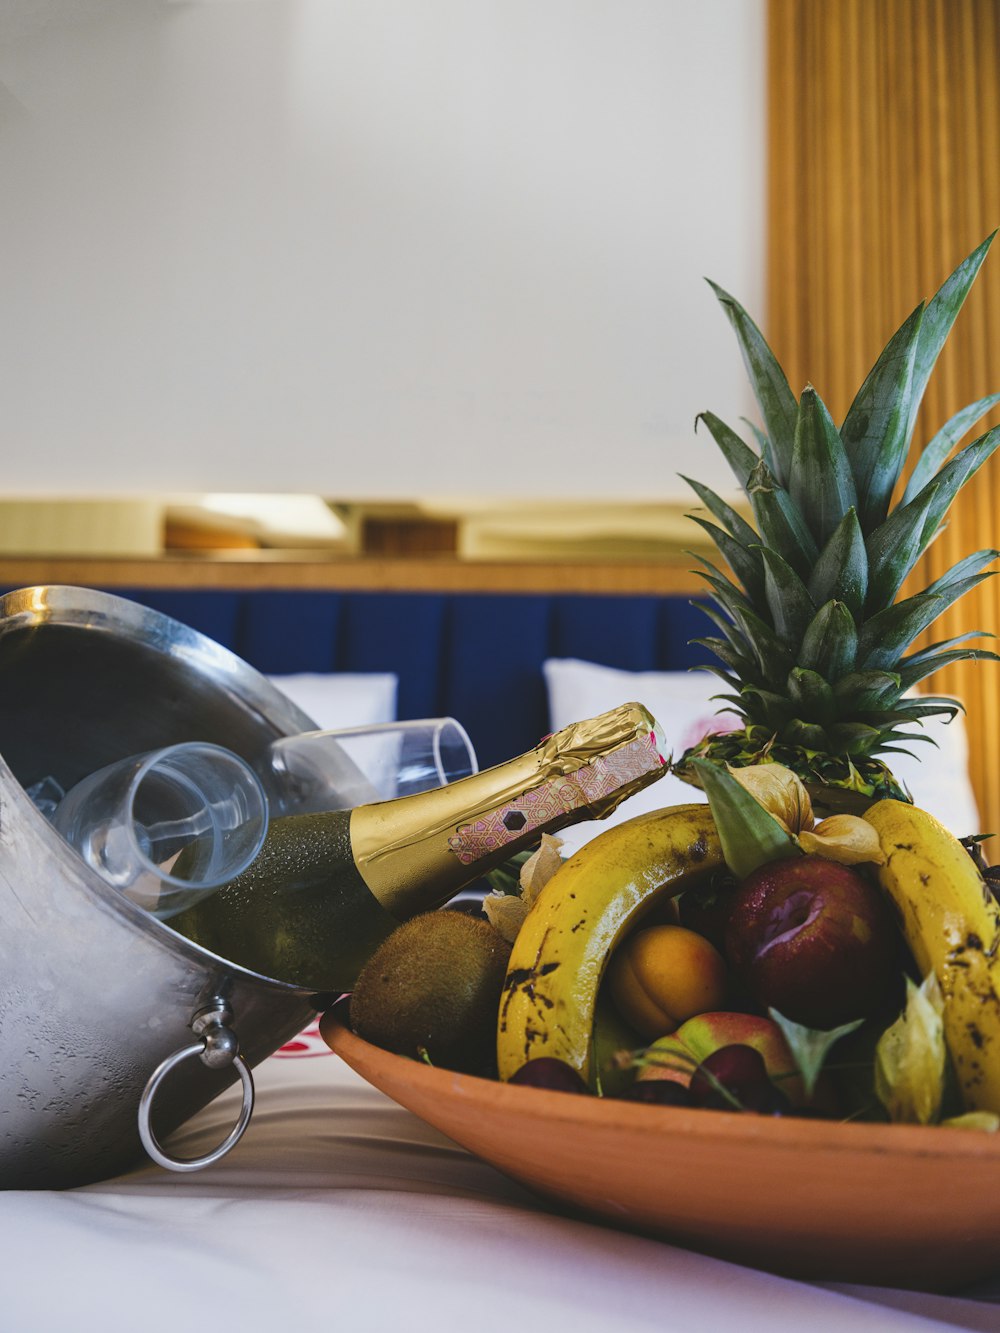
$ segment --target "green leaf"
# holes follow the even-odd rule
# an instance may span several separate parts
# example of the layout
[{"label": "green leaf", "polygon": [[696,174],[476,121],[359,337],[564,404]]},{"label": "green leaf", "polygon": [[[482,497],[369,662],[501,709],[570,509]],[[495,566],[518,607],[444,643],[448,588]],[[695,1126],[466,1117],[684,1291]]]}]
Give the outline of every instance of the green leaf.
[{"label": "green leaf", "polygon": [[808,581],[808,589],[815,605],[821,605],[830,600],[842,601],[857,620],[862,616],[868,588],[868,557],[860,524],[855,508],[850,508],[819,554]]},{"label": "green leaf", "polygon": [[902,686],[907,689],[939,670],[958,661],[965,660],[987,660],[1000,661],[1000,655],[990,650],[969,648],[952,650],[929,656],[923,656],[920,662],[908,666],[902,665],[899,673]]},{"label": "green leaf", "polygon": [[907,441],[911,437],[919,408],[932,370],[996,234],[994,230],[954,271],[943,284],[927,306],[921,329],[911,380]]},{"label": "green leaf", "polygon": [[737,335],[744,362],[761,414],[770,444],[771,465],[779,482],[786,482],[790,472],[797,411],[795,398],[790,389],[784,372],[771,351],[760,330],[740,304],[716,284],[709,282]]},{"label": "green leaf", "polygon": [[897,665],[902,649],[927,628],[947,607],[945,596],[917,594],[883,610],[864,623],[859,634],[857,661],[860,670],[891,669]]},{"label": "green leaf", "polygon": [[700,414],[695,421],[696,430],[700,421],[704,421],[724,456],[741,488],[746,489],[750,475],[759,462],[758,457],[734,431],[712,412],[707,411]]},{"label": "green leaf", "polygon": [[859,499],[859,513],[863,530],[867,531],[885,518],[893,490],[901,474],[908,448],[909,398],[924,308],[921,304],[896,332],[883,351],[858,392],[841,427],[841,437],[853,472]]},{"label": "green leaf", "polygon": [[[753,601],[758,601],[763,594],[764,581],[760,557],[758,550],[749,550],[722,528],[696,515],[689,515],[710,537],[731,569]],[[758,538],[753,533],[755,543]]]},{"label": "green leaf", "polygon": [[752,656],[745,656],[736,649],[726,640],[710,636],[691,640],[692,643],[705,648],[713,653],[741,679],[751,679],[760,670],[757,662]]},{"label": "green leaf", "polygon": [[1000,425],[992,429],[959,452],[935,477],[924,489],[932,488],[935,494],[926,519],[923,537],[923,547],[927,546],[935,535],[944,516],[958,492],[1000,446]]},{"label": "green leaf", "polygon": [[745,546],[751,546],[758,542],[758,535],[751,525],[733,508],[708,487],[697,481],[681,474],[681,478],[694,490],[705,506],[725,529],[731,535]]},{"label": "green leaf", "polygon": [[805,718],[825,726],[833,722],[837,714],[837,699],[833,689],[825,678],[816,671],[796,666],[789,674],[787,681],[787,688],[790,699],[795,703],[800,714]]},{"label": "green leaf", "polygon": [[768,467],[772,472],[776,471],[771,445],[766,433],[748,418],[739,418],[749,428],[756,441],[760,458],[764,460]]},{"label": "green leaf", "polygon": [[963,436],[1000,401],[1000,393],[994,393],[964,408],[953,416],[926,445],[908,479],[901,503],[905,504],[915,496],[934,476]]},{"label": "green leaf", "polygon": [[823,726],[797,718],[792,720],[781,732],[780,741],[785,744],[819,752],[826,754],[834,752],[826,730]]},{"label": "green leaf", "polygon": [[881,671],[850,672],[834,685],[834,694],[842,712],[859,713],[883,706],[886,702],[894,702],[902,690],[901,680],[898,674]]},{"label": "green leaf", "polygon": [[799,403],[788,490],[792,499],[817,543],[824,544],[838,526],[846,510],[857,505],[858,498],[851,466],[839,433],[826,407],[811,384],[804,390]]},{"label": "green leaf", "polygon": [[764,564],[764,576],[765,596],[775,630],[781,639],[790,644],[796,644],[800,641],[813,617],[816,609],[805,585],[795,572],[778,553],[766,547],[757,548]]},{"label": "green leaf", "polygon": [[741,698],[744,712],[757,722],[776,733],[787,724],[794,715],[794,711],[787,697],[753,684],[743,687]]},{"label": "green leaf", "polygon": [[869,584],[866,606],[869,615],[891,604],[904,580],[911,570],[923,548],[927,517],[936,498],[936,485],[930,485],[910,503],[896,510],[867,538],[866,547],[869,575]]},{"label": "green leaf", "polygon": [[794,1022],[773,1008],[768,1008],[769,1015],[782,1031],[788,1044],[803,1081],[806,1098],[811,1099],[824,1064],[830,1051],[837,1041],[859,1028],[864,1020],[859,1019],[828,1031],[812,1029]]},{"label": "green leaf", "polygon": [[828,679],[835,680],[853,670],[858,649],[858,634],[853,617],[842,603],[831,600],[819,609],[804,634],[799,654],[799,665],[823,673]]},{"label": "green leaf", "polygon": [[985,566],[1000,557],[1000,551],[993,549],[984,549],[963,558],[927,587],[924,591],[932,595],[945,590],[954,584],[973,576]]},{"label": "green leaf", "polygon": [[748,482],[747,491],[763,543],[781,554],[801,578],[807,579],[815,563],[818,553],[816,544],[803,517],[785,489],[778,484],[773,475],[761,462],[755,468]]},{"label": "green leaf", "polygon": [[730,870],[738,879],[743,879],[763,864],[801,854],[794,838],[732,775],[722,768],[705,760],[695,759],[691,763],[706,794],[719,835],[725,861]]},{"label": "green leaf", "polygon": [[863,756],[871,754],[876,748],[881,749],[881,734],[878,729],[860,722],[845,722],[836,724],[830,728],[830,742],[833,753]]}]

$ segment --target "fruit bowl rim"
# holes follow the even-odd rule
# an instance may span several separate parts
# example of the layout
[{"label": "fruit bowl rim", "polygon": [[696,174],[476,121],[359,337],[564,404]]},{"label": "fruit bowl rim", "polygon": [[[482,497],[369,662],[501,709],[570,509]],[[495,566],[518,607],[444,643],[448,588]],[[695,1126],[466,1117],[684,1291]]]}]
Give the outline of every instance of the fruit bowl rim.
[{"label": "fruit bowl rim", "polygon": [[402,1080],[423,1088],[468,1099],[470,1105],[487,1098],[492,1108],[531,1112],[551,1123],[599,1125],[624,1116],[633,1130],[668,1130],[687,1139],[740,1140],[789,1151],[850,1149],[877,1153],[904,1151],[915,1158],[944,1156],[977,1160],[1000,1153],[1000,1132],[960,1127],[819,1119],[792,1116],[772,1117],[741,1112],[643,1103],[614,1097],[579,1094],[509,1083],[437,1067],[377,1047],[353,1033],[344,1020],[344,1007],[340,1003],[320,1018],[320,1034],[330,1049],[366,1081],[396,1100],[366,1069],[385,1070],[394,1085]]}]

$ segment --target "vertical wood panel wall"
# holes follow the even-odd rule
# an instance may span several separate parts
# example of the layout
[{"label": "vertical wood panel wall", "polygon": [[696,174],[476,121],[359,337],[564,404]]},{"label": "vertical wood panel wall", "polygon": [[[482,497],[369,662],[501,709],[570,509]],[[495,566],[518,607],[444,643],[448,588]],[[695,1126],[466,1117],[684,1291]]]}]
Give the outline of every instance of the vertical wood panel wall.
[{"label": "vertical wood panel wall", "polygon": [[[769,0],[768,336],[795,392],[811,380],[839,421],[882,347],[919,301],[930,296],[960,260],[1000,223],[1000,0]],[[923,443],[959,408],[1000,388],[1000,243],[998,237],[933,374],[915,436]],[[925,681],[924,688],[956,695],[967,705],[972,769],[983,830],[1000,834],[1000,663],[961,663]],[[1000,546],[1000,458],[993,457],[955,502],[948,527],[924,557],[913,579],[925,584],[972,550]],[[936,640],[980,627],[1000,635],[1000,577],[971,592],[937,622],[930,636]],[[995,413],[967,437],[966,443],[1000,419]],[[1000,860],[1000,837],[990,846],[993,859]]]}]

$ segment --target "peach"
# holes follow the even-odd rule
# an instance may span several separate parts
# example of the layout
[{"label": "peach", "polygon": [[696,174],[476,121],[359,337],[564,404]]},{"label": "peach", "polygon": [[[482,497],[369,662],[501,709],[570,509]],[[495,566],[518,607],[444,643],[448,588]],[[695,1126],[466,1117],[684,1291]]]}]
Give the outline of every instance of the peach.
[{"label": "peach", "polygon": [[607,982],[611,997],[622,1017],[646,1040],[652,1040],[670,1033],[695,1015],[720,1008],[725,1002],[728,985],[727,965],[718,950],[702,936],[679,925],[663,924],[641,929],[627,938],[616,950],[609,964]]},{"label": "peach", "polygon": [[684,1023],[672,1034],[655,1041],[647,1053],[652,1061],[661,1060],[662,1064],[652,1063],[641,1068],[637,1076],[638,1080],[668,1079],[687,1085],[696,1066],[717,1050],[730,1045],[752,1046],[763,1057],[768,1075],[789,1098],[793,1106],[802,1106],[805,1101],[804,1089],[793,1056],[782,1031],[773,1020],[759,1015],[727,1011],[703,1012]]}]

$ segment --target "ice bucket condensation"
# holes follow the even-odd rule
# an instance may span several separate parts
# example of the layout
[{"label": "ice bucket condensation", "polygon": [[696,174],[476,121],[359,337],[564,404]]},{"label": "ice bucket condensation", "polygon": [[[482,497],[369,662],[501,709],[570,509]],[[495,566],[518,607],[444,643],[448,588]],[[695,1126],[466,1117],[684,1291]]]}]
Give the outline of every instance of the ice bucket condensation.
[{"label": "ice bucket condensation", "polygon": [[[272,740],[314,728],[314,722],[251,667],[213,641],[178,622],[123,598],[73,587],[35,587],[0,596],[0,1188],[65,1188],[112,1176],[141,1161],[150,1132],[155,1145],[240,1076],[247,1090],[250,1069],[308,1023],[325,999],[280,981],[257,975],[197,947],[124,898],[83,862],[36,808],[26,790],[49,776],[67,790],[88,773],[132,754],[194,739],[222,744],[262,770]],[[205,1032],[218,1037],[215,1060],[205,1053]],[[149,1081],[159,1069],[153,1099]],[[140,1136],[140,1108],[147,1120]]]}]

